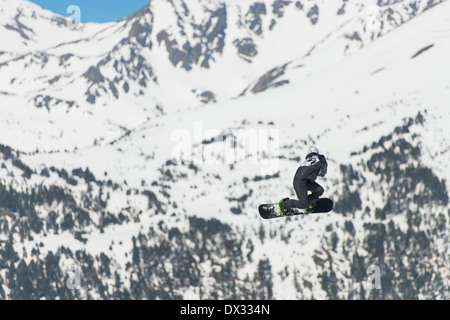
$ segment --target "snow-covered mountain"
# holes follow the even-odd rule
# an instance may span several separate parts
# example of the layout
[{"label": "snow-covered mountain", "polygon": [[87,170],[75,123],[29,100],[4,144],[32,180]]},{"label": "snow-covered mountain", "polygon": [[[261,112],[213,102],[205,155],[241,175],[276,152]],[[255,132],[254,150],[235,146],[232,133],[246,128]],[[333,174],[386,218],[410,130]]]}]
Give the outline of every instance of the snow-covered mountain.
[{"label": "snow-covered mountain", "polygon": [[[77,30],[69,27],[67,21],[23,0],[16,0],[17,6],[2,6],[3,27],[1,37],[7,40],[0,57],[0,75],[1,95],[5,105],[14,106],[2,110],[10,117],[21,121],[19,133],[16,124],[1,123],[2,135],[13,132],[16,139],[14,145],[25,151],[34,151],[38,144],[41,151],[69,149],[113,141],[134,128],[162,115],[196,107],[209,102],[225,101],[238,96],[250,85],[253,92],[258,92],[268,87],[281,85],[286,82],[275,81],[283,66],[297,59],[310,57],[314,53],[319,65],[307,64],[311,72],[332,64],[441,1],[396,1],[392,4],[372,1],[262,1],[154,1],[137,13],[116,23],[102,24],[81,24]],[[46,122],[46,131],[35,125],[38,117],[38,123]],[[274,68],[279,72],[268,76],[264,74]],[[82,131],[79,127],[80,122],[88,124]]]},{"label": "snow-covered mountain", "polygon": [[[7,7],[0,1],[0,38],[7,39],[0,49],[0,237],[2,241],[0,273],[1,298],[218,298],[222,299],[399,298],[448,299],[449,285],[449,138],[450,64],[447,58],[450,47],[450,3],[446,1],[386,1],[180,0],[154,0],[140,11],[120,21],[106,24],[82,24],[73,30],[66,20],[26,1],[17,0]],[[292,177],[309,144],[314,144],[329,158],[329,174],[320,182],[336,204],[334,213],[264,221],[257,215],[257,205],[293,196]],[[368,288],[367,268],[372,265],[380,266],[382,290]],[[67,284],[70,270],[79,270],[80,287],[72,290]]]}]

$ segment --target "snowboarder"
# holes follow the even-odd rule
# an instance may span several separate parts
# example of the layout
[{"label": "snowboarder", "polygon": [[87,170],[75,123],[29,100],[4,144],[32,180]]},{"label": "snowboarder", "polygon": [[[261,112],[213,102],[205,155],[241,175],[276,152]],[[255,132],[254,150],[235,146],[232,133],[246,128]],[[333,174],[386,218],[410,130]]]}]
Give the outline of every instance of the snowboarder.
[{"label": "snowboarder", "polygon": [[[324,189],[319,184],[315,182],[318,176],[323,177],[326,175],[328,165],[325,156],[319,153],[319,149],[315,146],[311,146],[308,151],[308,153],[304,161],[297,170],[294,177],[293,186],[297,196],[298,200],[286,198],[282,199],[279,203],[279,209],[280,213],[288,212],[292,208],[304,209],[306,214],[312,212],[315,205],[320,196],[324,193]],[[308,191],[312,192],[308,195]]]}]

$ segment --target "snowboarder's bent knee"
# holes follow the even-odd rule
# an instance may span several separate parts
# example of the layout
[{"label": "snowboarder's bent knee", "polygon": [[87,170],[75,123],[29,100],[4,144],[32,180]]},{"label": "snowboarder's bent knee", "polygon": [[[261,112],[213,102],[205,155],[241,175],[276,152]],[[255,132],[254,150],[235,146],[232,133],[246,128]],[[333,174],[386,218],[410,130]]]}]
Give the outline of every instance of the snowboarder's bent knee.
[{"label": "snowboarder's bent knee", "polygon": [[279,202],[281,212],[285,211],[286,212],[292,208],[307,209],[305,210],[312,209],[319,198],[324,192],[324,188],[314,181],[319,177],[324,177],[326,174],[328,165],[325,156],[319,153],[319,149],[312,145],[309,149],[304,161],[299,167],[295,173],[293,186],[297,196],[298,200],[285,198]]}]

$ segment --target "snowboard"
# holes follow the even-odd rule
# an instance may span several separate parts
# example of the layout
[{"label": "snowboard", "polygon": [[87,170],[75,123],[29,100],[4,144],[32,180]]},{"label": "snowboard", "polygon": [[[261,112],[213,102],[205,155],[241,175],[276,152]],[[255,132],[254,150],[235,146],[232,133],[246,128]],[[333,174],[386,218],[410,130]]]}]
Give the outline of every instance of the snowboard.
[{"label": "snowboard", "polygon": [[303,209],[292,208],[290,212],[286,212],[282,213],[279,212],[279,207],[278,203],[274,204],[261,204],[258,209],[260,214],[263,219],[271,219],[275,218],[292,216],[306,214],[322,213],[329,212],[333,209],[334,203],[331,199],[327,198],[321,198],[317,201],[317,205],[316,205],[311,213],[305,213]]}]

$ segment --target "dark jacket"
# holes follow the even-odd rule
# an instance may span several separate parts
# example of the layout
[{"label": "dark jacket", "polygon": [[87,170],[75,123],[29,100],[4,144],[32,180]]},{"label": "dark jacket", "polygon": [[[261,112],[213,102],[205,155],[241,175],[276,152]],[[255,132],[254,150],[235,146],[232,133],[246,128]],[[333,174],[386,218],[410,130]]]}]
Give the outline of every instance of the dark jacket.
[{"label": "dark jacket", "polygon": [[325,156],[317,153],[309,153],[306,157],[304,162],[300,166],[297,170],[294,179],[297,179],[315,181],[319,175],[322,177],[326,175],[327,171],[327,167],[328,165]]}]

